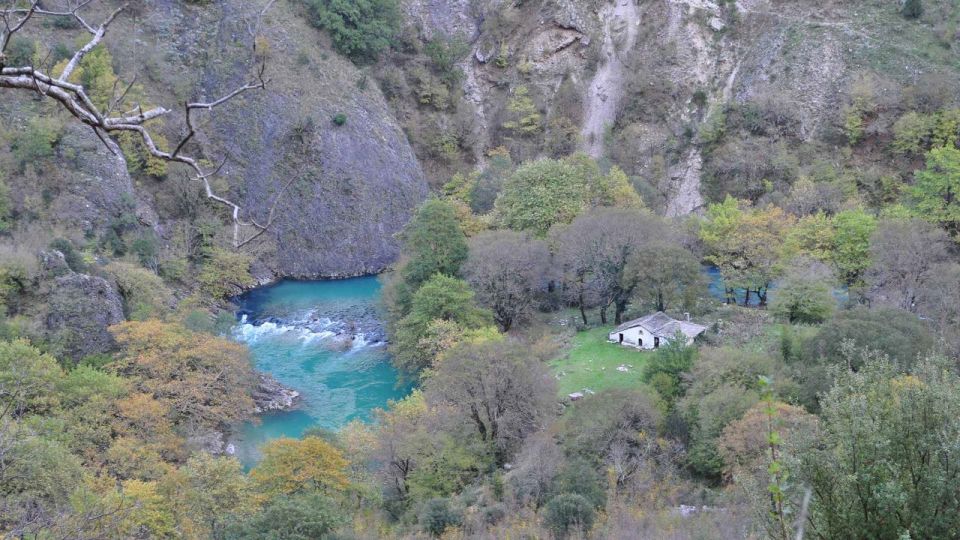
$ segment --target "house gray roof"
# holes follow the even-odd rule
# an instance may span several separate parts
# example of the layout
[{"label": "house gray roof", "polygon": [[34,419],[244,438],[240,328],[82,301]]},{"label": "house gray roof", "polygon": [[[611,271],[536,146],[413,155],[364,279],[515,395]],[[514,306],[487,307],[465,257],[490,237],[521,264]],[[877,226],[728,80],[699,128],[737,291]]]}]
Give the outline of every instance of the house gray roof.
[{"label": "house gray roof", "polygon": [[687,321],[680,321],[672,318],[662,312],[657,312],[646,316],[626,322],[614,329],[615,333],[640,326],[655,336],[668,339],[673,337],[679,331],[689,338],[694,338],[705,331],[707,327]]}]

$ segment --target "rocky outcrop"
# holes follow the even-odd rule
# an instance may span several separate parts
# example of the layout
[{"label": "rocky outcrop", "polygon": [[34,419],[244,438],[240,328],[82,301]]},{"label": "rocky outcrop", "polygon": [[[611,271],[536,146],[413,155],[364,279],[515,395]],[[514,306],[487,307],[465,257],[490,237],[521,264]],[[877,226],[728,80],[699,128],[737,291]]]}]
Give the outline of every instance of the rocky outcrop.
[{"label": "rocky outcrop", "polygon": [[68,122],[57,147],[58,159],[68,167],[67,176],[58,185],[50,204],[50,215],[55,223],[65,228],[81,231],[98,231],[118,221],[131,221],[133,217],[142,224],[156,223],[156,215],[150,207],[139,199],[135,191],[123,157],[115,154],[101,142],[89,128],[77,122]]},{"label": "rocky outcrop", "polygon": [[259,414],[271,411],[287,410],[293,408],[298,401],[300,396],[298,391],[288,388],[279,383],[274,377],[266,373],[260,372],[258,375],[258,380],[252,395],[255,404],[254,413]]},{"label": "rocky outcrop", "polygon": [[[427,192],[422,170],[404,134],[392,116],[376,84],[350,62],[325,47],[328,37],[310,26],[294,4],[275,2],[264,20],[257,53],[266,58],[268,85],[265,90],[250,92],[212,113],[197,141],[211,161],[227,158],[218,182],[242,205],[244,214],[264,222],[276,202],[273,228],[251,247],[259,262],[254,267],[261,282],[276,278],[344,277],[381,271],[398,257],[398,233]],[[108,45],[122,65],[162,63],[164,76],[143,86],[159,92],[154,101],[173,107],[171,93],[208,100],[227,93],[253,74],[254,39],[249,27],[262,5],[238,0],[200,4],[161,0],[150,7],[150,16],[140,17],[144,26],[107,36]],[[123,34],[136,31],[138,46],[129,48]],[[180,134],[171,128],[170,140]]]},{"label": "rocky outcrop", "polygon": [[[423,38],[427,40],[445,37],[459,37],[468,41],[473,41],[479,34],[482,19],[478,2],[474,0],[407,0],[402,3],[405,12],[407,21],[417,28]],[[491,0],[491,4],[498,5],[502,0]]]},{"label": "rocky outcrop", "polygon": [[116,289],[104,278],[69,271],[59,251],[43,254],[44,267],[50,277],[45,287],[48,291],[46,300],[47,312],[44,322],[48,338],[53,343],[61,348],[65,356],[75,361],[89,355],[108,352],[116,345],[107,328],[124,320],[122,298]]}]

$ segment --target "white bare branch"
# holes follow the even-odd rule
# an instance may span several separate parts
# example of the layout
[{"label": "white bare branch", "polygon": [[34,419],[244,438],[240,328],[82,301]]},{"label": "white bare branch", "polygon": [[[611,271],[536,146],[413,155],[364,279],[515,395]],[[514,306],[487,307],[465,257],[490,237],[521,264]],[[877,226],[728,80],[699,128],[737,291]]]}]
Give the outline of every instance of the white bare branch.
[{"label": "white bare branch", "polygon": [[[119,96],[115,95],[105,110],[95,106],[82,85],[69,82],[69,78],[86,55],[100,44],[110,25],[127,6],[123,5],[112,12],[98,27],[94,28],[83,19],[79,12],[93,1],[83,0],[63,11],[54,11],[41,8],[38,0],[31,0],[30,6],[0,8],[0,21],[3,25],[3,33],[0,37],[0,88],[32,91],[56,101],[78,120],[88,125],[112,152],[118,153],[117,145],[109,135],[125,132],[136,133],[149,153],[158,159],[187,165],[203,186],[207,198],[229,208],[233,225],[233,242],[236,249],[246,245],[267,231],[273,220],[277,203],[289,184],[282,187],[270,208],[266,222],[262,224],[252,218],[245,222],[241,218],[241,207],[229,199],[215,193],[210,184],[210,178],[218,173],[227,160],[211,171],[204,171],[198,159],[183,153],[184,148],[197,132],[192,114],[197,111],[210,111],[250,90],[264,89],[270,80],[264,77],[266,63],[261,63],[253,79],[223,96],[209,102],[188,102],[184,104],[187,132],[171,152],[160,150],[145,124],[151,120],[168,115],[170,110],[160,106],[144,111],[138,106],[131,111],[114,116],[112,112],[120,107],[133,84],[129,83]],[[73,16],[92,37],[89,41],[74,53],[61,74],[54,76],[32,66],[9,67],[4,65],[3,52],[14,34],[21,30],[31,18],[38,15],[49,16]],[[275,0],[270,0],[260,12],[257,21],[258,28],[263,15]],[[244,238],[240,229],[244,226],[253,227],[253,233]]]}]

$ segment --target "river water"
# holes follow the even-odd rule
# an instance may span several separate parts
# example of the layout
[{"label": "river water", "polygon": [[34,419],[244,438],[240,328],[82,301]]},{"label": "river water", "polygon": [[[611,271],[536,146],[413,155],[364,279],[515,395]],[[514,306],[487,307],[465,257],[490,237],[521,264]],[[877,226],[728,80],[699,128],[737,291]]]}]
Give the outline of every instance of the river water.
[{"label": "river water", "polygon": [[388,400],[401,398],[409,392],[409,386],[398,385],[398,373],[391,364],[384,340],[384,330],[377,312],[381,286],[374,276],[342,280],[314,281],[287,281],[251,291],[239,299],[238,323],[233,330],[234,340],[247,344],[257,369],[270,373],[281,383],[302,393],[300,405],[296,410],[263,414],[260,424],[245,424],[231,440],[236,455],[247,468],[259,460],[259,447],[265,442],[282,436],[299,437],[309,428],[318,427],[335,430],[355,419],[369,421],[375,408],[386,406]]}]

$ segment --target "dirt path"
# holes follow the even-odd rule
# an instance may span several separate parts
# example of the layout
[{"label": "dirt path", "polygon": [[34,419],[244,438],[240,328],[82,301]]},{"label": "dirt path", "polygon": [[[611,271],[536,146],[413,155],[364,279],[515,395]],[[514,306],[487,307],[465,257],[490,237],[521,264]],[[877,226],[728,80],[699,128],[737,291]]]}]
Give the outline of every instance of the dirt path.
[{"label": "dirt path", "polygon": [[599,157],[603,154],[604,136],[607,127],[614,123],[618,106],[622,95],[625,66],[622,59],[633,47],[636,41],[640,16],[635,0],[615,0],[601,9],[599,15],[604,24],[604,37],[602,45],[602,60],[589,86],[584,105],[585,116],[582,130],[583,148],[590,156]]}]

